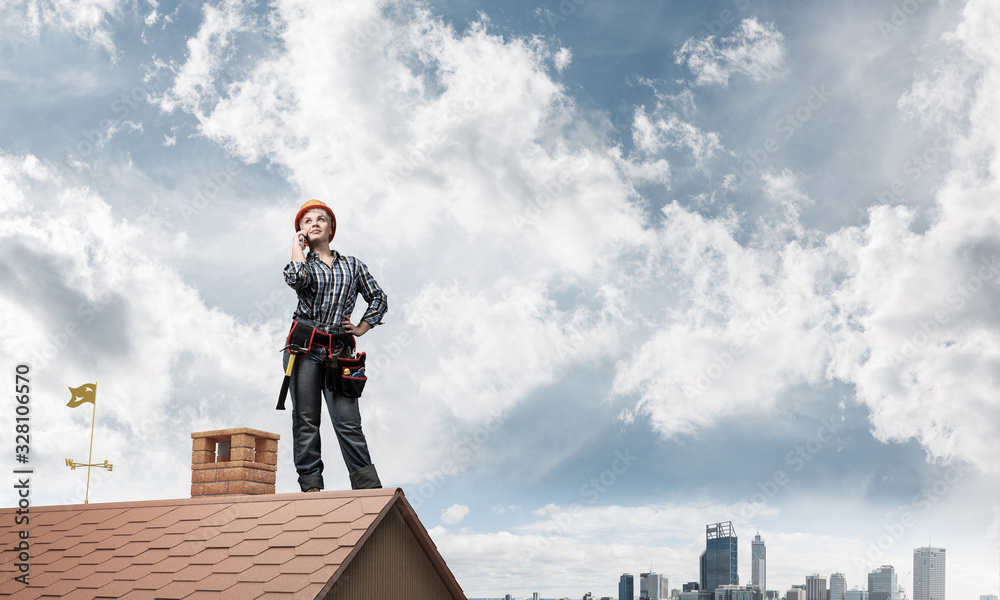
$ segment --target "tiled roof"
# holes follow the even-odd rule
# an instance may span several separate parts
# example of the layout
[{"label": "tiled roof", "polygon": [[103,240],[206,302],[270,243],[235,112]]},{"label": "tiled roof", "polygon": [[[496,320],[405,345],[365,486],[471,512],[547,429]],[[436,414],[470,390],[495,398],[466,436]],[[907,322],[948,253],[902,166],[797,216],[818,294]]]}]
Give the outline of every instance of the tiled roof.
[{"label": "tiled roof", "polygon": [[[203,497],[175,500],[43,507],[30,507],[30,571],[28,587],[15,580],[19,526],[13,525],[15,509],[0,509],[0,554],[2,561],[0,597],[81,599],[86,598],[199,600],[204,598],[273,599],[315,599],[329,587],[391,507],[396,506],[430,558],[448,570],[399,489],[391,489],[228,497]],[[445,579],[454,582],[449,570]]]}]

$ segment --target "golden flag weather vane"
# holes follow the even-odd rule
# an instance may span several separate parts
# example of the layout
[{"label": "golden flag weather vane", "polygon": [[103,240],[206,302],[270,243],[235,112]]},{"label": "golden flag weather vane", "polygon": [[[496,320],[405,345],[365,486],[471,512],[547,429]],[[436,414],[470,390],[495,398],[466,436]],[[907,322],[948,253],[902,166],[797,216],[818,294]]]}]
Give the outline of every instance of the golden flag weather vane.
[{"label": "golden flag weather vane", "polygon": [[66,464],[72,471],[79,467],[87,466],[87,481],[84,505],[89,502],[89,489],[90,473],[91,467],[106,468],[109,472],[113,470],[113,465],[106,460],[101,463],[92,464],[92,456],[94,425],[96,417],[96,394],[97,383],[87,383],[81,386],[75,388],[69,387],[71,394],[71,398],[66,407],[74,408],[78,407],[85,403],[90,402],[93,406],[90,446],[87,463],[77,463],[70,459],[66,458]]}]

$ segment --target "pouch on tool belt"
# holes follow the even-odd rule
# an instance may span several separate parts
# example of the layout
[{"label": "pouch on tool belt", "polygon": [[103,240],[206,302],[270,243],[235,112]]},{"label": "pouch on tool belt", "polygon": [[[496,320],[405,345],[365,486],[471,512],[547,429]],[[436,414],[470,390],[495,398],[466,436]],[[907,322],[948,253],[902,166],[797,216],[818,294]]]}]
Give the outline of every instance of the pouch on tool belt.
[{"label": "pouch on tool belt", "polygon": [[291,354],[302,355],[308,352],[310,347],[313,328],[304,325],[293,320],[293,325],[286,339],[286,348]]},{"label": "pouch on tool belt", "polygon": [[[366,355],[363,351],[355,356],[337,356],[327,359],[326,384],[329,389],[350,398],[359,398],[362,394],[367,379],[362,370],[365,366]],[[360,371],[360,375],[352,375]]]}]

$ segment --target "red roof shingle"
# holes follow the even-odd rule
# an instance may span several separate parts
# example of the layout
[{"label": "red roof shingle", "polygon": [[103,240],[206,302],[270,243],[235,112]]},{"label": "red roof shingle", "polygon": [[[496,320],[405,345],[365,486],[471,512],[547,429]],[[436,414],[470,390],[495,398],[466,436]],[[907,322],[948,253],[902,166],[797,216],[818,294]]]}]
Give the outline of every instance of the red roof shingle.
[{"label": "red roof shingle", "polygon": [[[187,499],[31,508],[30,534],[31,556],[28,586],[14,580],[18,529],[0,529],[0,562],[4,576],[0,584],[0,597],[23,598],[154,598],[196,600],[202,598],[260,599],[265,598],[317,598],[339,573],[390,508],[400,504],[423,548],[438,560],[460,596],[461,592],[399,489],[390,489],[250,496],[198,497]],[[8,514],[16,509],[2,509],[0,519],[13,523]]]}]

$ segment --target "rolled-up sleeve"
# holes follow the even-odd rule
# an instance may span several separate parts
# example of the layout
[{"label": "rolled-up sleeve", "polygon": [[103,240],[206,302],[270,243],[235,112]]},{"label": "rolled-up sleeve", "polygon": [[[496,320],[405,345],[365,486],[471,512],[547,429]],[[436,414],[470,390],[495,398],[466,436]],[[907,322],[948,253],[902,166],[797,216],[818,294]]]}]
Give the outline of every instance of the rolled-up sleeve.
[{"label": "rolled-up sleeve", "polygon": [[306,268],[306,263],[292,261],[284,268],[283,273],[286,284],[296,290],[300,290],[310,285],[311,281],[311,270]]},{"label": "rolled-up sleeve", "polygon": [[388,309],[387,296],[370,273],[366,265],[358,260],[358,266],[356,275],[357,279],[357,289],[368,304],[368,308],[363,316],[361,320],[368,323],[373,326],[382,324],[382,319]]}]

